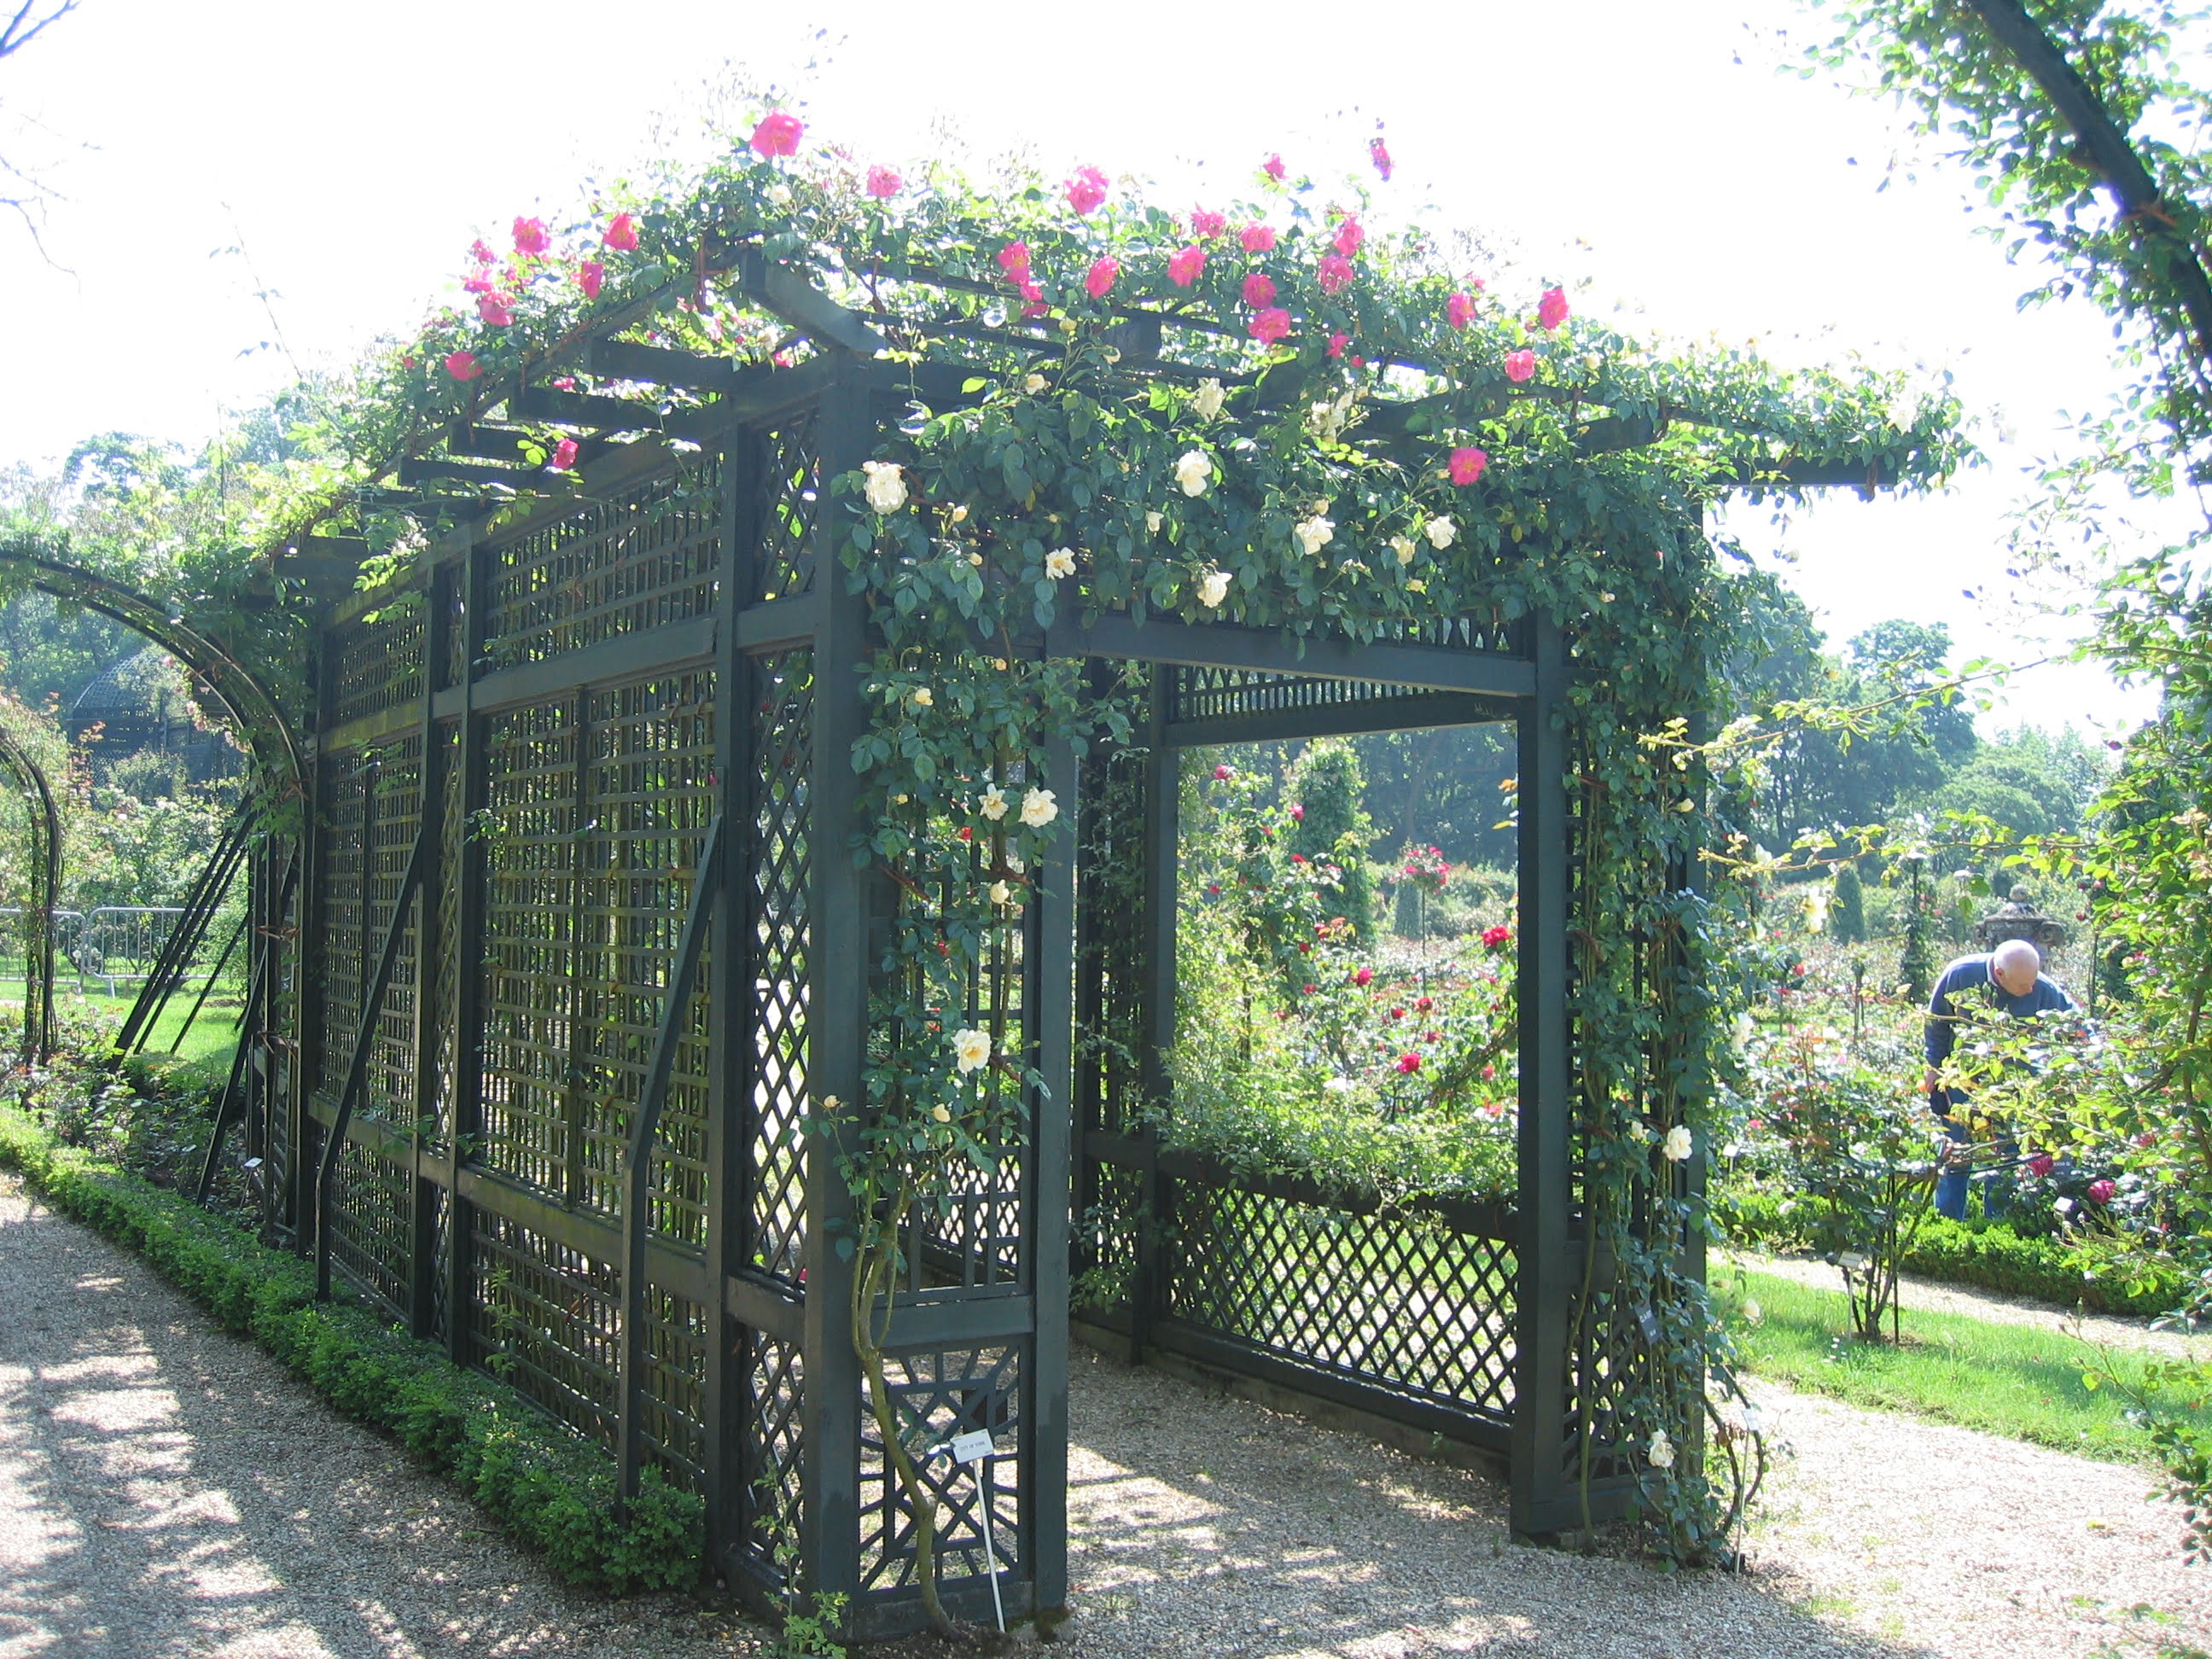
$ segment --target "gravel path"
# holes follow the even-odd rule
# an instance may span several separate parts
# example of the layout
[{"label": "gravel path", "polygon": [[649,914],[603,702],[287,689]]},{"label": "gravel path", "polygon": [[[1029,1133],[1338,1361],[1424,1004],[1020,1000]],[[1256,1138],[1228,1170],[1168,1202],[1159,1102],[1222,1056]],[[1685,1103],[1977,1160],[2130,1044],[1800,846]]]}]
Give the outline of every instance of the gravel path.
[{"label": "gravel path", "polygon": [[[1071,1465],[1075,1615],[1059,1647],[1072,1658],[1371,1659],[1454,1653],[1833,1659],[1878,1655],[2136,1656],[2212,1646],[2212,1570],[2184,1568],[2172,1553],[2176,1516],[2142,1502],[2146,1474],[1766,1389],[1767,1424],[1788,1444],[1743,1577],[1664,1576],[1632,1563],[1520,1547],[1506,1536],[1503,1486],[1486,1475],[1417,1462],[1156,1373],[1078,1354]],[[556,1587],[442,1483],[421,1475],[386,1442],[333,1417],[257,1349],[221,1333],[135,1259],[37,1206],[0,1179],[0,1659],[332,1658],[452,1654],[701,1656],[759,1652],[759,1632],[674,1596],[607,1604]]]}]

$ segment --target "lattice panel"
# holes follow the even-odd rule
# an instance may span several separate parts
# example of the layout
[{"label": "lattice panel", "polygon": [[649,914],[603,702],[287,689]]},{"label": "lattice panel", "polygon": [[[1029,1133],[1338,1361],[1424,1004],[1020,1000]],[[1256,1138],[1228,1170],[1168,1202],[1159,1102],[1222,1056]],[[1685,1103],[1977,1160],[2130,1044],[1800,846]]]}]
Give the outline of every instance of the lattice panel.
[{"label": "lattice panel", "polygon": [[[580,1197],[615,1212],[631,1109],[642,1093],[705,835],[715,806],[713,674],[702,671],[594,693],[589,698],[585,793],[590,818],[582,842],[588,866],[582,889],[575,970],[579,988]],[[652,1166],[651,1224],[656,1231],[692,1244],[704,1244],[708,1184],[707,1135],[710,1109],[712,964],[702,950],[698,976],[677,1051]]]},{"label": "lattice panel", "polygon": [[801,650],[754,661],[750,691],[752,763],[747,904],[750,917],[747,969],[751,988],[751,1073],[745,1123],[752,1266],[795,1287],[803,1262],[805,1170],[806,1061],[810,950],[807,905],[811,878],[808,778],[812,763],[813,684],[811,652]]},{"label": "lattice panel", "polygon": [[412,1245],[413,1177],[408,1171],[382,1160],[361,1144],[349,1144],[341,1152],[333,1199],[331,1256],[333,1267],[396,1317],[405,1318],[409,1298],[409,1265]]},{"label": "lattice panel", "polygon": [[800,1347],[757,1334],[749,1334],[741,1458],[750,1479],[740,1496],[743,1548],[780,1580],[783,1570],[778,1551],[796,1549],[803,1511],[802,1468],[804,1364]]},{"label": "lattice panel", "polygon": [[454,1087],[460,1061],[459,1029],[460,977],[465,963],[473,970],[475,954],[465,954],[459,933],[459,896],[463,880],[467,830],[459,724],[441,726],[436,737],[440,755],[440,846],[434,855],[436,949],[428,1000],[434,1033],[434,1085],[429,1103],[427,1131],[434,1145],[442,1146],[452,1130]]},{"label": "lattice panel", "polygon": [[362,980],[362,922],[363,812],[369,775],[359,755],[332,752],[321,761],[322,807],[315,884],[317,922],[314,1027],[321,1035],[316,1072],[307,1081],[312,1091],[327,1097],[341,1087],[349,1060],[345,1034],[354,1030],[360,1005]]},{"label": "lattice panel", "polygon": [[818,516],[820,480],[813,412],[793,416],[783,428],[761,434],[763,495],[761,538],[754,566],[751,599],[757,602],[802,594],[812,588],[815,574],[815,527]]},{"label": "lattice panel", "polygon": [[1130,1301],[1137,1263],[1139,1231],[1143,1223],[1144,1176],[1140,1170],[1096,1163],[1091,1171],[1087,1206],[1072,1219],[1071,1243],[1077,1277],[1070,1295],[1077,1308],[1100,1310],[1125,1306]]},{"label": "lattice panel", "polygon": [[[886,1361],[894,1420],[909,1449],[937,1445],[960,1432],[988,1429],[1010,1453],[1018,1438],[1019,1356],[1014,1347],[923,1352]],[[894,1499],[895,1478],[890,1474],[872,1406],[863,1409],[860,1475],[861,1585],[864,1593],[892,1593],[915,1583],[915,1540],[910,1519]],[[968,1466],[943,1456],[918,1461],[926,1487],[938,1500],[937,1560],[942,1578],[981,1577],[988,1573],[979,1492]],[[1023,1546],[1018,1502],[1020,1458],[1012,1455],[988,1460],[984,1468],[998,1568],[1017,1579]]]},{"label": "lattice panel", "polygon": [[484,736],[488,822],[481,826],[486,884],[483,929],[482,1160],[486,1165],[552,1192],[566,1194],[572,1139],[568,1114],[577,967],[574,944],[579,892],[577,726],[574,705],[551,703],[492,716]]},{"label": "lattice panel", "polygon": [[418,593],[397,594],[368,617],[347,627],[329,647],[332,676],[329,707],[331,725],[339,725],[421,699],[426,647],[424,602]]},{"label": "lattice panel", "polygon": [[1527,620],[1509,622],[1495,617],[1483,619],[1463,617],[1431,617],[1407,624],[1395,632],[1395,637],[1408,642],[1455,647],[1478,653],[1525,658],[1531,654]]},{"label": "lattice panel", "polygon": [[443,649],[438,668],[437,686],[441,690],[465,684],[468,677],[467,590],[467,563],[443,567],[437,574],[436,603],[439,609]]},{"label": "lattice panel", "polygon": [[547,1240],[519,1224],[477,1208],[474,1212],[470,1358],[473,1363],[507,1380],[580,1432],[611,1441],[619,1413],[619,1269]]},{"label": "lattice panel", "polygon": [[672,476],[660,476],[524,532],[493,550],[496,563],[488,585],[483,650],[490,662],[501,667],[542,660],[623,635],[641,632],[711,612],[720,550],[720,465],[708,457]]},{"label": "lattice panel", "polygon": [[646,1406],[641,1426],[647,1453],[672,1474],[677,1483],[696,1491],[704,1482],[705,1431],[704,1374],[707,1343],[709,1340],[708,1310],[700,1304],[650,1285],[646,1295],[647,1333]]},{"label": "lattice panel", "polygon": [[1648,1372],[1649,1358],[1641,1343],[1635,1313],[1620,1306],[1616,1297],[1601,1297],[1589,1340],[1571,1354],[1559,1466],[1567,1480],[1578,1483],[1582,1471],[1583,1413],[1588,1411],[1592,1480],[1631,1472],[1632,1466],[1620,1449],[1636,1431],[1620,1412],[1624,1398]]},{"label": "lattice panel", "polygon": [[1515,1260],[1502,1241],[1456,1231],[1438,1217],[1415,1211],[1362,1216],[1240,1188],[1179,1180],[1175,1189],[1176,1238],[1169,1251],[1167,1302],[1171,1316],[1310,1364],[1460,1407],[1480,1415],[1510,1420],[1513,1395]]},{"label": "lattice panel", "polygon": [[1077,884],[1077,1020],[1074,1093],[1080,1127],[1121,1133],[1133,1127],[1141,1097],[1137,1058],[1146,1049],[1146,987],[1143,877],[1147,807],[1144,757],[1103,747],[1093,750],[1084,764]]},{"label": "lattice panel", "polygon": [[[370,952],[365,970],[373,976],[385,938],[399,902],[419,824],[422,742],[415,736],[385,751],[376,774],[372,806],[368,875]],[[360,1111],[411,1124],[415,1112],[416,1054],[416,1000],[417,992],[416,903],[411,897],[398,913],[404,925],[393,969],[376,1012],[376,1036]],[[349,1049],[358,1015],[343,1027]]]},{"label": "lattice panel", "polygon": [[427,1337],[434,1343],[444,1344],[448,1340],[452,1316],[450,1285],[452,1208],[449,1195],[441,1187],[431,1186],[428,1189],[434,1204],[432,1255],[428,1268],[431,1276],[431,1323]]},{"label": "lattice panel", "polygon": [[1179,668],[1171,670],[1170,718],[1175,722],[1318,708],[1352,708],[1429,695],[1427,689],[1416,685],[1282,674],[1224,668]]}]

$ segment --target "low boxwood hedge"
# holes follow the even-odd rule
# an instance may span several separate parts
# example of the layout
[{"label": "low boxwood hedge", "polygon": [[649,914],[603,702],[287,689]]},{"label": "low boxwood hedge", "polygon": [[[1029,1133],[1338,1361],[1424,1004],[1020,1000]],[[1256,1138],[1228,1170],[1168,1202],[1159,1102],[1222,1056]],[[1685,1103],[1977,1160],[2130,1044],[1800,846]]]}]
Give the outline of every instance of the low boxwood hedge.
[{"label": "low boxwood hedge", "polygon": [[[1963,1223],[1930,1215],[1922,1225],[1901,1263],[1905,1271],[1938,1281],[2033,1297],[2067,1307],[2083,1305],[2094,1311],[2154,1316],[2168,1312],[2185,1300],[2185,1286],[2174,1277],[2139,1286],[2086,1276],[2067,1245],[2058,1239],[2017,1236],[2006,1224],[1977,1219]],[[1780,1195],[1753,1189],[1729,1192],[1714,1204],[1727,1241],[1753,1249],[1793,1249],[1805,1246],[1811,1212]]]},{"label": "low boxwood hedge", "polygon": [[638,1501],[619,1511],[615,1464],[606,1451],[544,1416],[505,1385],[464,1368],[355,1304],[316,1303],[312,1268],[295,1257],[268,1247],[185,1200],[59,1140],[31,1115],[0,1106],[0,1166],[15,1169],[51,1206],[141,1253],[162,1275],[208,1307],[223,1328],[249,1335],[348,1415],[393,1436],[422,1462],[451,1474],[475,1501],[565,1581],[611,1593],[692,1585],[701,1574],[703,1509],[700,1499],[647,1471]]}]

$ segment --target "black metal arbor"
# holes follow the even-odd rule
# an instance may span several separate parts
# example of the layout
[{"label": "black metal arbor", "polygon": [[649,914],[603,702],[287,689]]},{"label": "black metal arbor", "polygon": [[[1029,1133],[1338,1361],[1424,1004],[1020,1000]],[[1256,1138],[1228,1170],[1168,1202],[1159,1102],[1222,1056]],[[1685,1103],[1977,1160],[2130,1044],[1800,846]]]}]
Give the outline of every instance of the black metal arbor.
[{"label": "black metal arbor", "polygon": [[21,1057],[27,1063],[43,1064],[52,1054],[56,1041],[53,996],[54,910],[62,852],[60,821],[52,789],[42,769],[25,746],[6,732],[0,732],[0,769],[18,790],[25,806],[28,883],[22,917],[25,981]]},{"label": "black metal arbor", "polygon": [[[1041,1077],[1018,1145],[915,1218],[884,1352],[888,1402],[870,1399],[855,1333],[854,1200],[843,1168],[867,1095],[872,988],[897,909],[890,878],[852,857],[873,631],[865,598],[838,565],[830,485],[881,452],[918,402],[950,410],[1048,339],[978,312],[975,283],[945,279],[930,351],[973,339],[975,361],[913,361],[787,266],[702,244],[701,270],[777,327],[780,360],[750,366],[637,341],[690,285],[631,302],[473,398],[472,415],[426,434],[364,501],[433,528],[404,571],[319,610],[307,714],[280,708],[255,672],[165,610],[28,546],[0,549],[32,583],[139,628],[210,684],[254,747],[264,790],[251,842],[247,1029],[221,1115],[260,1174],[264,1227],[411,1329],[617,1449],[626,1494],[658,1477],[702,1496],[712,1565],[765,1603],[790,1586],[846,1595],[860,1632],[918,1624],[917,1542],[877,1429],[879,1405],[913,1449],[983,1429],[999,1447],[980,1479],[946,1460],[926,1463],[945,1605],[971,1617],[1063,1600],[1071,1275],[1117,1286],[1085,1323],[1131,1356],[1175,1355],[1507,1457],[1516,1526],[1540,1533],[1617,1510],[1631,1490],[1615,1404],[1650,1350],[1584,1234],[1569,907],[1587,897],[1567,738],[1577,645],[1547,621],[1440,617],[1372,644],[1106,613],[1058,622],[1006,647],[1142,680],[1150,702],[1138,742],[1047,766],[1075,825],[965,1011],[1015,1035]],[[1160,1060],[1175,1023],[1175,755],[1188,745],[1498,720],[1520,738],[1520,1142],[1514,1203],[1379,1202],[1292,1181],[1246,1181],[1164,1147],[1136,1108],[1170,1091]],[[1115,326],[1131,372],[1195,379],[1163,335],[1205,323],[1137,310]],[[1671,417],[1664,406],[1578,429],[1582,455],[1649,444]],[[280,573],[359,564],[367,543],[333,535],[272,551]],[[568,434],[577,489],[546,487],[547,434]]]}]

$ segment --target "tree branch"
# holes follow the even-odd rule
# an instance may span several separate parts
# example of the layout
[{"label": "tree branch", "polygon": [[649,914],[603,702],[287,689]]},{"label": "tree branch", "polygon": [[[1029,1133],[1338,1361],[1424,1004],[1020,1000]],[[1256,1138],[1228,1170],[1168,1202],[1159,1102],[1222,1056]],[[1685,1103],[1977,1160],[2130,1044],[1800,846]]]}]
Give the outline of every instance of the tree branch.
[{"label": "tree branch", "polygon": [[2029,15],[2021,0],[1962,0],[2040,88],[2080,142],[2081,155],[2114,196],[2122,218],[2142,240],[2155,244],[2169,261],[2176,296],[2189,317],[2200,365],[2212,362],[2212,282],[2197,252],[2174,224],[2152,176],[2126,134],[2048,34]]},{"label": "tree branch", "polygon": [[48,15],[25,27],[37,0],[24,0],[22,3],[0,30],[0,58],[4,58],[21,49],[52,24],[76,9],[79,0],[64,0]]}]

